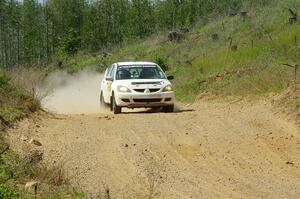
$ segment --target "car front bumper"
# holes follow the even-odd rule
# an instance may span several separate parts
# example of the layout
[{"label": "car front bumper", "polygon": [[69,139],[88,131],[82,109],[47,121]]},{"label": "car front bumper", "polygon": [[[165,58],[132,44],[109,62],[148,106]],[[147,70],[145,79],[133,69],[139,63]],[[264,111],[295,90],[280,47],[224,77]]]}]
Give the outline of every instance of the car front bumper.
[{"label": "car front bumper", "polygon": [[174,90],[170,92],[149,93],[116,93],[115,96],[116,104],[119,106],[123,107],[136,108],[157,107],[173,105],[174,103]]}]

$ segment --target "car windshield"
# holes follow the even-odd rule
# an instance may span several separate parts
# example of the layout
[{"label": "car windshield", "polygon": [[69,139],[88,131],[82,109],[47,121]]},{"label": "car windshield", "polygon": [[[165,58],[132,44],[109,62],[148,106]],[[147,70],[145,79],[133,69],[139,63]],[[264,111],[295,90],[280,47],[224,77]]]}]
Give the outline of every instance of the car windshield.
[{"label": "car windshield", "polygon": [[117,80],[136,79],[165,79],[166,77],[163,72],[158,66],[154,65],[144,65],[138,66],[140,65],[136,65],[132,66],[119,66],[116,73],[116,78]]}]

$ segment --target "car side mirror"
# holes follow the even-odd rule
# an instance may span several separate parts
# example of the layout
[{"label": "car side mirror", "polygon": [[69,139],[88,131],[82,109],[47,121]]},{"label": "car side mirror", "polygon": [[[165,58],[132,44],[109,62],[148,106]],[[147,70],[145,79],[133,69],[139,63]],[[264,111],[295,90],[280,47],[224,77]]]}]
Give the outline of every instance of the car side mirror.
[{"label": "car side mirror", "polygon": [[111,81],[112,82],[113,81],[113,77],[106,77],[105,80],[107,81]]},{"label": "car side mirror", "polygon": [[169,80],[173,80],[174,78],[174,76],[168,76],[167,79]]}]

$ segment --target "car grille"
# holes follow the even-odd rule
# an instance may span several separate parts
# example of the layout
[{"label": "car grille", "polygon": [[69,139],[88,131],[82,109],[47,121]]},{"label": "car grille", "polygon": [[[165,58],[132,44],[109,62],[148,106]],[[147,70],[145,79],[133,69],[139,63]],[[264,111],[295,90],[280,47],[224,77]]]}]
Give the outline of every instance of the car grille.
[{"label": "car grille", "polygon": [[149,89],[150,92],[157,92],[161,89]]},{"label": "car grille", "polygon": [[128,99],[122,99],[123,102],[128,103],[131,101]]},{"label": "car grille", "polygon": [[[146,92],[145,91],[145,89],[134,89],[134,91],[142,93]],[[151,93],[156,92],[157,92],[161,89],[155,89],[157,88],[153,89],[149,89],[149,90]]]},{"label": "car grille", "polygon": [[145,89],[133,89],[137,92],[144,93]]},{"label": "car grille", "polygon": [[162,99],[160,98],[154,98],[152,99],[133,99],[134,102],[141,103],[150,103],[157,102],[161,102]]},{"label": "car grille", "polygon": [[130,84],[134,85],[147,84],[159,84],[162,82],[133,82]]}]

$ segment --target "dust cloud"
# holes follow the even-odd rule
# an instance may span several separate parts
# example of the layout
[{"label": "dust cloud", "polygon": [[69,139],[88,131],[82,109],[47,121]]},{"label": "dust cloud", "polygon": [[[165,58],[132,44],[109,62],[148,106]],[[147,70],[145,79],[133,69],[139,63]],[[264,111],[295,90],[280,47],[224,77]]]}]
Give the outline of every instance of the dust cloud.
[{"label": "dust cloud", "polygon": [[99,113],[100,111],[99,97],[100,93],[100,83],[104,75],[93,71],[83,71],[77,74],[70,74],[61,71],[57,71],[50,74],[39,88],[40,92],[46,93],[45,97],[41,100],[42,107],[47,111],[60,114],[90,114]]}]

